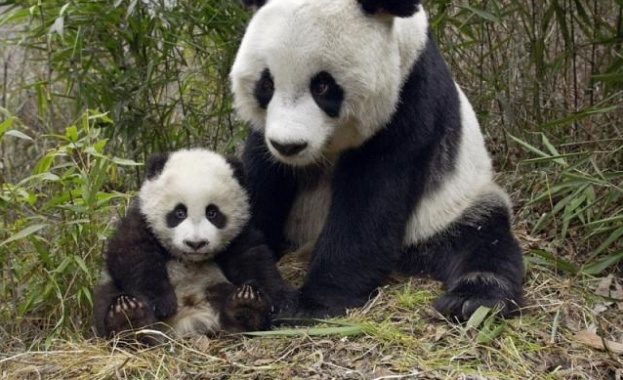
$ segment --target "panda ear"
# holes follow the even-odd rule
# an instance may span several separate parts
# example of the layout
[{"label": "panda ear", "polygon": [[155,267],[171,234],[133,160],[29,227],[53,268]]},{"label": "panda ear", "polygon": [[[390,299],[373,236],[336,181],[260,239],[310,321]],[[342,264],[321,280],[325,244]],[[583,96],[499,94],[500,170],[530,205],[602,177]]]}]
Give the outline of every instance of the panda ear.
[{"label": "panda ear", "polygon": [[234,172],[234,176],[241,185],[246,188],[246,172],[243,164],[241,160],[237,157],[232,155],[225,156],[225,158],[228,163],[232,168]]},{"label": "panda ear", "polygon": [[420,0],[357,0],[360,4],[365,12],[372,15],[388,14],[399,17],[408,17],[419,11]]},{"label": "panda ear", "polygon": [[264,5],[265,5],[268,0],[242,0],[243,5],[254,10],[258,10],[260,8]]},{"label": "panda ear", "polygon": [[147,161],[146,166],[146,179],[151,180],[158,176],[162,171],[169,157],[169,153],[166,152],[162,153],[157,153],[150,156]]}]

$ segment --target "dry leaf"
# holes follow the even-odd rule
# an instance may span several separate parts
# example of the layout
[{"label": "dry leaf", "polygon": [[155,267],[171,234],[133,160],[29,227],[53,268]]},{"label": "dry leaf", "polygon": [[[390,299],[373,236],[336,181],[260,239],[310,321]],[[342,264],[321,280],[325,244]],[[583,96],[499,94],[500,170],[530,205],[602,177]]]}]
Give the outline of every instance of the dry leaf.
[{"label": "dry leaf", "polygon": [[623,344],[615,342],[610,341],[603,339],[595,333],[587,329],[580,331],[575,334],[575,339],[582,343],[594,348],[601,350],[606,350],[606,349],[610,352],[617,354],[623,354]]}]

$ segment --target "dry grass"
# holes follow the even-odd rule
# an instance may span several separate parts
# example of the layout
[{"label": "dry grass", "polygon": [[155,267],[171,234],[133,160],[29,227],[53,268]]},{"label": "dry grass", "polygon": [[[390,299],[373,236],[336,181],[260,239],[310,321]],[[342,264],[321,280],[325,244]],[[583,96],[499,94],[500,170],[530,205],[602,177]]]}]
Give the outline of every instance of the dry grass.
[{"label": "dry grass", "polygon": [[[0,358],[0,379],[455,379],[621,379],[623,375],[623,325],[621,315],[623,308],[621,281],[612,277],[594,279],[562,275],[545,266],[532,264],[529,255],[526,289],[527,304],[521,316],[506,321],[489,316],[471,326],[458,326],[439,319],[430,309],[431,300],[442,291],[438,284],[426,279],[392,279],[366,307],[351,311],[348,317],[338,321],[352,325],[355,335],[313,335],[322,332],[322,325],[282,335],[256,337],[232,336],[215,339],[201,338],[183,341],[171,341],[163,346],[147,349],[136,349],[92,338],[51,341],[46,349],[44,332],[28,345],[17,337],[5,337]],[[293,258],[281,264],[287,277],[300,278],[304,265]],[[519,235],[527,250],[543,243],[520,232]]]}]

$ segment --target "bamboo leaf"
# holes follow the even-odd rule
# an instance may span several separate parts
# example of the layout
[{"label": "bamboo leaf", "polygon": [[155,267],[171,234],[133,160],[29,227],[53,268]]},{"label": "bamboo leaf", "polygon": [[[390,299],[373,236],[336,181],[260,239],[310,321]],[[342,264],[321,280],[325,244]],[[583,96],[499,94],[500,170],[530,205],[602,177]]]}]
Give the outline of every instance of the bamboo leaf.
[{"label": "bamboo leaf", "polygon": [[472,328],[476,329],[480,326],[487,316],[492,309],[488,307],[484,306],[481,306],[471,315],[466,324],[466,329],[468,329]]},{"label": "bamboo leaf", "polygon": [[335,335],[347,336],[363,334],[364,332],[363,326],[353,324],[351,325],[347,325],[323,327],[298,328],[290,329],[281,329],[266,331],[245,332],[244,335],[257,336],[261,336],[265,337],[270,336],[312,336]]},{"label": "bamboo leaf", "polygon": [[493,22],[498,22],[501,20],[497,16],[493,14],[482,9],[470,6],[465,6],[464,8],[469,10],[476,15],[486,20]]},{"label": "bamboo leaf", "polygon": [[22,239],[35,233],[39,231],[44,228],[48,227],[48,224],[35,224],[37,225],[32,225],[25,228],[20,231],[14,235],[5,240],[1,242],[0,243],[0,247],[7,245],[9,243]]},{"label": "bamboo leaf", "polygon": [[609,267],[614,265],[623,259],[623,250],[614,253],[598,261],[591,264],[586,265],[582,268],[582,272],[592,275],[598,275]]},{"label": "bamboo leaf", "polygon": [[16,130],[8,130],[5,132],[5,136],[10,136],[25,140],[30,141],[35,141],[31,137],[27,135],[20,131]]}]

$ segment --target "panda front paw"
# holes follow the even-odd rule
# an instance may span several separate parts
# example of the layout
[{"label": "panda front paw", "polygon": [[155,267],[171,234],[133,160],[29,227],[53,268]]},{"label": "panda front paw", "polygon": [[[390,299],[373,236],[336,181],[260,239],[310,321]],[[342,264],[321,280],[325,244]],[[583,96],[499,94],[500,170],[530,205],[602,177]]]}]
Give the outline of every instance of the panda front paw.
[{"label": "panda front paw", "polygon": [[225,316],[225,330],[231,332],[236,332],[260,330],[264,330],[268,328],[270,324],[269,316],[271,311],[271,306],[268,300],[263,293],[250,284],[243,284],[230,296],[226,303],[224,312]]},{"label": "panda front paw", "polygon": [[491,273],[483,273],[479,272],[465,275],[458,279],[447,293],[438,298],[434,301],[433,306],[443,316],[460,322],[468,320],[475,311],[481,306],[492,308],[498,311],[500,316],[507,316],[517,312],[520,305],[521,297],[521,286],[515,286],[507,280]]},{"label": "panda front paw", "polygon": [[119,295],[110,305],[105,318],[105,323],[108,330],[113,335],[118,333],[143,327],[155,322],[153,315],[145,304],[133,296],[125,295]]}]

